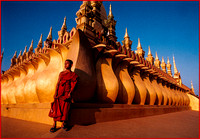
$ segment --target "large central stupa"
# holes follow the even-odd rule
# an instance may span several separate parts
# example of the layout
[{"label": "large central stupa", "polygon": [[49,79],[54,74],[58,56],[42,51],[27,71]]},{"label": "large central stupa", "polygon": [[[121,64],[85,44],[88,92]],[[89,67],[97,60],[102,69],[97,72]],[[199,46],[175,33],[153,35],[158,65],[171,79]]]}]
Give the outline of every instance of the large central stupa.
[{"label": "large central stupa", "polygon": [[[182,84],[180,73],[177,69],[173,56],[174,71],[174,75],[172,75],[170,62],[168,58],[167,65],[164,60],[160,61],[156,53],[155,61],[151,53],[150,46],[146,59],[145,52],[142,47],[140,40],[138,38],[138,45],[135,51],[131,49],[132,42],[126,28],[123,43],[117,42],[117,37],[115,31],[116,22],[112,13],[111,4],[108,17],[101,1],[84,1],[77,12],[77,16],[76,20],[77,26],[68,32],[65,18],[60,31],[58,31],[58,40],[52,38],[52,27],[48,36],[43,43],[42,34],[37,46],[34,50],[32,41],[29,49],[25,48],[24,52],[20,51],[18,57],[16,51],[11,61],[11,67],[1,75],[1,93],[2,115],[15,118],[26,119],[28,114],[33,117],[37,113],[30,110],[32,108],[36,109],[45,108],[47,112],[54,95],[59,73],[63,70],[65,60],[70,59],[74,62],[72,70],[77,73],[80,79],[73,95],[75,103],[82,105],[87,103],[92,104],[120,104],[137,106],[142,105],[148,105],[167,106],[176,108],[183,107],[189,107],[196,97],[193,90]],[[43,121],[48,115],[41,110],[41,117],[31,121]]]}]

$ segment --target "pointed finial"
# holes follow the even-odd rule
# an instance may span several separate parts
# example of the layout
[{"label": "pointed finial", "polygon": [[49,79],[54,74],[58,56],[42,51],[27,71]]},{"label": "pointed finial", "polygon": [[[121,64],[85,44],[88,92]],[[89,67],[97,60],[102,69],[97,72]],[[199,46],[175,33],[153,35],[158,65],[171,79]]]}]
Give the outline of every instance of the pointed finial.
[{"label": "pointed finial", "polygon": [[139,56],[140,57],[144,58],[145,53],[142,48],[140,41],[140,38],[138,38],[138,44],[136,52]]},{"label": "pointed finial", "polygon": [[112,11],[112,7],[110,3],[109,14],[111,16],[113,16]]},{"label": "pointed finial", "polygon": [[194,94],[194,89],[192,81],[191,82],[191,89]]},{"label": "pointed finial", "polygon": [[154,62],[154,58],[151,53],[150,46],[148,46],[148,54],[146,58],[147,62],[148,60],[153,66]]},{"label": "pointed finial", "polygon": [[67,30],[66,23],[66,16],[65,16],[63,24],[61,29],[66,30]]},{"label": "pointed finial", "polygon": [[140,38],[138,38],[138,39],[138,44],[137,49],[139,48],[143,48],[141,47]]},{"label": "pointed finial", "polygon": [[20,52],[18,56],[18,57],[22,55],[22,50],[20,50]]},{"label": "pointed finial", "polygon": [[127,28],[126,29],[124,38],[129,37],[128,35]]},{"label": "pointed finial", "polygon": [[42,44],[42,39],[43,35],[41,33],[40,39],[38,43],[39,44],[37,45]]},{"label": "pointed finial", "polygon": [[13,58],[16,58],[17,56],[17,51],[15,51]]},{"label": "pointed finial", "polygon": [[174,70],[174,74],[177,74],[178,72],[175,62],[175,59],[173,54],[173,58]]},{"label": "pointed finial", "polygon": [[170,64],[169,57],[167,57],[168,61],[167,59],[167,64]]},{"label": "pointed finial", "polygon": [[167,72],[172,78],[171,65],[169,59],[169,57],[167,57]]},{"label": "pointed finial", "polygon": [[156,55],[155,59],[158,60],[159,60],[157,53],[156,51]]},{"label": "pointed finial", "polygon": [[150,46],[147,48],[149,48],[148,52],[148,56],[149,56],[153,55],[151,53]]},{"label": "pointed finial", "polygon": [[164,60],[163,56],[162,59],[162,63],[165,63]]},{"label": "pointed finial", "polygon": [[193,86],[192,80],[191,82],[191,89],[195,88]]},{"label": "pointed finial", "polygon": [[161,62],[162,72],[163,70],[166,74],[166,66],[163,56],[162,58],[162,64]]},{"label": "pointed finial", "polygon": [[29,51],[33,51],[33,39],[29,48]]},{"label": "pointed finial", "polygon": [[154,64],[156,67],[160,69],[160,62],[156,51],[156,54]]},{"label": "pointed finial", "polygon": [[23,56],[27,51],[27,47],[26,45],[23,53]]},{"label": "pointed finial", "polygon": [[47,39],[52,40],[52,28],[51,26],[50,31],[48,35]]}]

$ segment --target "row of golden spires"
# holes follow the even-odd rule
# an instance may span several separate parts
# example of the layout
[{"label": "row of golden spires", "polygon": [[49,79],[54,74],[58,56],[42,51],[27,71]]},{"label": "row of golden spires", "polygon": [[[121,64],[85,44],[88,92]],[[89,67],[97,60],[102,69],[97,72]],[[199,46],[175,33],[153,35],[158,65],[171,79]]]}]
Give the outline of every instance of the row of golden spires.
[{"label": "row of golden spires", "polygon": [[[167,64],[167,73],[166,70],[166,62],[165,64],[163,56],[162,58],[162,62],[160,62],[158,56],[156,51],[156,53],[155,62],[151,52],[150,47],[149,45],[149,49],[148,54],[146,59],[153,65],[153,64],[158,68],[160,69],[160,66],[164,72],[169,74],[172,78],[171,65],[169,59],[168,57]],[[27,53],[27,46],[26,46],[24,51],[22,55],[21,53],[23,52],[21,50],[17,58],[17,54],[16,50],[15,53],[12,59],[11,60],[11,67],[14,66],[14,65],[24,61],[24,60],[28,60],[29,58],[33,53],[33,39],[29,48],[29,50]],[[132,44],[132,42],[128,34],[127,27],[126,29],[124,39],[122,42],[124,45],[125,46],[130,48]],[[139,56],[144,57],[144,53],[145,53],[142,48],[139,37],[138,39],[138,43],[137,50],[135,51]],[[63,37],[64,33],[67,29],[66,22],[66,18],[65,16],[63,24],[60,31],[58,33],[59,36]],[[35,53],[42,52],[42,35],[41,33],[40,39],[38,43],[37,48],[35,48]],[[173,55],[174,74],[174,78],[180,78],[180,72],[178,72],[175,62],[175,59]],[[51,26],[47,39],[52,41],[52,28]],[[110,4],[109,15],[107,15],[113,18],[114,18],[113,14],[112,13],[112,8]],[[45,44],[44,47],[45,49]]]},{"label": "row of golden spires", "polygon": [[[15,53],[12,59],[11,58],[11,62],[12,64],[13,62],[13,58],[15,58],[17,59],[16,63],[18,63],[20,60],[21,57],[24,61],[27,58],[29,58],[30,54],[33,54],[33,39],[29,48],[29,50],[27,53],[27,47],[26,45],[23,53],[23,55],[21,50],[19,54],[17,58],[17,51],[15,51]],[[155,66],[158,68],[160,68],[160,62],[158,56],[156,51],[156,57],[154,62],[153,63],[151,59],[154,59],[151,53],[150,47],[149,45],[148,54],[147,60],[152,64],[156,63],[155,64]],[[41,34],[37,47],[36,49],[35,47],[35,53],[37,53],[42,51],[42,39],[43,35]],[[169,57],[168,56],[167,67],[168,71],[167,69],[169,75],[172,76],[171,69],[171,65],[169,59]],[[166,62],[165,64],[164,59],[162,56],[162,61],[161,66],[162,70],[166,73]],[[140,40],[138,37],[138,43],[137,50],[135,51],[137,54],[137,51],[142,51],[144,52],[141,45]],[[174,56],[173,55],[174,70],[174,74],[177,74],[178,72],[175,62]],[[47,39],[52,40],[52,28],[51,26],[49,33],[47,37]],[[62,30],[64,30],[68,29],[66,27],[66,18],[65,16],[63,25],[61,29]],[[127,27],[126,30],[124,38],[129,38],[128,32],[127,31]],[[131,43],[129,43],[130,46],[132,42],[131,40]],[[11,64],[11,68],[13,65]],[[123,40],[124,45],[125,44]]]}]

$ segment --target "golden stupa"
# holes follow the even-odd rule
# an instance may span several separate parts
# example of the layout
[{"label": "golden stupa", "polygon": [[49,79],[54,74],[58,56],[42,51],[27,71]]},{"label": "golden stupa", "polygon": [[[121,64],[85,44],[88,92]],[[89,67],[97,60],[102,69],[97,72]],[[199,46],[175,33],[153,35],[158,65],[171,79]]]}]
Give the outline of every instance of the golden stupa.
[{"label": "golden stupa", "polygon": [[[151,53],[150,46],[146,60],[144,56],[145,52],[142,47],[140,39],[138,37],[138,45],[136,51],[131,50],[132,41],[131,41],[126,27],[124,39],[121,43],[117,41],[115,30],[116,23],[110,6],[108,17],[101,1],[84,1],[76,14],[77,16],[76,20],[77,26],[68,32],[66,24],[66,16],[60,31],[58,31],[58,40],[52,40],[52,26],[46,41],[42,42],[42,34],[39,40],[37,48],[33,49],[33,40],[28,50],[26,45],[24,52],[20,51],[18,57],[16,51],[11,61],[11,67],[1,75],[1,96],[2,116],[5,116],[33,121],[45,121],[45,118],[48,119],[48,109],[42,109],[50,106],[50,102],[52,102],[55,91],[59,73],[64,69],[64,63],[66,59],[70,59],[74,62],[72,70],[77,73],[80,79],[73,95],[74,103],[88,103],[142,105],[175,106],[173,107],[188,106],[193,108],[199,98],[195,97],[193,86],[191,89],[182,83],[180,73],[177,69],[175,62],[175,58],[173,56],[174,72],[172,76],[170,60],[168,59],[166,64],[163,57],[161,63],[156,52],[155,60]],[[37,117],[33,118],[34,116],[37,112]]]}]

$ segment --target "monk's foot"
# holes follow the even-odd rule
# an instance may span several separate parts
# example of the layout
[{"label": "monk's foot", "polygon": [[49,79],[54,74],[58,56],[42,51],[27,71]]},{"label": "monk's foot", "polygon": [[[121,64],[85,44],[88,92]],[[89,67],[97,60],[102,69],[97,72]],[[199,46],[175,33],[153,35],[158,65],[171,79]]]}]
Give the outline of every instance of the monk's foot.
[{"label": "monk's foot", "polygon": [[54,125],[50,130],[50,132],[54,133],[56,131],[56,127]]},{"label": "monk's foot", "polygon": [[72,129],[73,125],[65,125],[61,127],[63,130],[68,131]]},{"label": "monk's foot", "polygon": [[62,123],[61,128],[66,131],[67,131],[68,127],[68,124],[66,123]]}]

